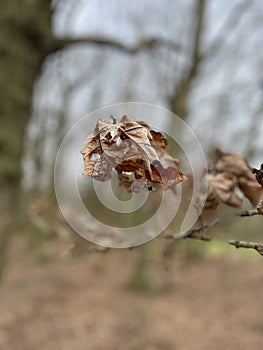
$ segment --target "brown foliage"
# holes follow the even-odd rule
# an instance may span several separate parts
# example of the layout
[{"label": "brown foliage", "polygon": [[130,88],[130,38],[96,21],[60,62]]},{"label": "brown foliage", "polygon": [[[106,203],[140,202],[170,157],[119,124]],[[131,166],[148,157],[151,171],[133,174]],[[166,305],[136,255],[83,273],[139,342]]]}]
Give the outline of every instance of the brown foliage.
[{"label": "brown foliage", "polygon": [[231,174],[227,172],[213,174],[211,173],[207,175],[208,187],[208,192],[205,204],[205,209],[214,209],[222,202],[231,206],[235,207],[239,207],[244,203],[240,195],[240,192],[237,191],[238,186],[235,177]]},{"label": "brown foliage", "polygon": [[[99,120],[93,132],[87,138],[81,151],[84,161],[84,173],[89,175],[100,181],[106,181],[110,179],[112,175],[112,169],[116,169],[121,184],[130,191],[139,191],[143,189],[149,189],[152,184],[161,184],[164,191],[174,187],[187,178],[177,169],[178,160],[174,159],[166,152],[168,149],[165,135],[159,132],[152,130],[148,125],[143,122],[137,122],[130,119],[125,115],[118,121],[113,118],[113,123],[109,120]],[[132,174],[133,178],[128,177]]]},{"label": "brown foliage", "polygon": [[[201,216],[207,218],[208,213],[214,220],[214,213],[220,203],[224,203],[230,206],[238,208],[242,206],[243,202],[243,198],[247,198],[251,203],[255,207],[259,210],[263,211],[261,203],[262,203],[262,195],[263,191],[259,184],[261,184],[263,171],[263,166],[261,170],[251,169],[248,163],[241,155],[229,153],[225,153],[217,149],[216,152],[216,160],[213,168],[209,174],[208,172],[206,179],[208,187],[208,192],[205,200],[205,204]],[[257,179],[253,176],[253,171],[256,175]]]},{"label": "brown foliage", "polygon": [[217,160],[215,164],[215,172],[226,172],[235,176],[238,183],[239,188],[243,193],[245,197],[249,200],[254,207],[258,204],[262,194],[262,190],[258,184],[252,172],[253,171],[246,160],[242,156],[237,154],[227,153],[221,152],[220,150],[216,150]]},{"label": "brown foliage", "polygon": [[257,169],[253,168],[252,171],[254,175],[255,173],[255,176],[259,184],[263,187],[263,164],[262,162],[260,169]]}]

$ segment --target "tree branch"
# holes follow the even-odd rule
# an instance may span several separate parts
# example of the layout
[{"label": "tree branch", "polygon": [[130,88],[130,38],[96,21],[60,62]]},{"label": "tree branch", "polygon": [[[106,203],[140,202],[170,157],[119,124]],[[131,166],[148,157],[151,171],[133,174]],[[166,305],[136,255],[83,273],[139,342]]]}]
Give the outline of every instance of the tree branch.
[{"label": "tree branch", "polygon": [[251,210],[247,210],[242,212],[237,215],[241,217],[246,217],[258,215],[262,215],[257,209],[253,209]]},{"label": "tree branch", "polygon": [[203,230],[204,232],[207,228],[215,226],[219,221],[220,220],[216,220],[212,222],[212,223],[204,225],[194,229],[188,230],[188,231],[176,234],[174,234],[166,235],[165,238],[166,239],[171,242],[173,242],[182,239],[190,238],[208,241],[212,240],[211,239],[211,238],[203,234]]},{"label": "tree branch", "polygon": [[243,241],[231,240],[230,239],[229,244],[235,246],[237,248],[245,248],[252,249],[256,250],[259,254],[263,256],[263,244],[259,243],[249,242]]},{"label": "tree branch", "polygon": [[131,46],[124,44],[112,38],[106,38],[95,36],[87,36],[83,37],[75,38],[70,38],[55,39],[53,44],[52,51],[53,52],[60,50],[72,45],[80,44],[97,46],[102,47],[107,47],[129,54],[135,54],[144,50],[151,50],[158,46],[165,47],[172,50],[177,51],[181,50],[181,45],[178,44],[168,39],[164,38],[145,38],[140,41],[135,45]]},{"label": "tree branch", "polygon": [[205,0],[198,0],[195,4],[194,16],[195,26],[194,32],[192,56],[190,59],[190,65],[188,70],[183,78],[179,83],[179,86],[176,86],[173,96],[171,96],[170,101],[171,109],[174,113],[178,115],[183,119],[187,117],[188,113],[188,99],[192,84],[195,80],[198,74],[200,65],[202,59],[201,50],[201,45],[203,34],[205,13],[207,1]]}]

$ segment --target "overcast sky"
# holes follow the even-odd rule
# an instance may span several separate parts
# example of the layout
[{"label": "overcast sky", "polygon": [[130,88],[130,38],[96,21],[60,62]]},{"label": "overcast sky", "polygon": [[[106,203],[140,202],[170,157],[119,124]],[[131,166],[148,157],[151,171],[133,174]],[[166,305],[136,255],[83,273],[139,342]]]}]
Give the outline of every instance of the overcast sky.
[{"label": "overcast sky", "polygon": [[[112,38],[130,46],[145,37],[156,37],[169,38],[180,45],[180,52],[173,52],[162,48],[152,52],[143,52],[131,56],[106,48],[100,48],[87,45],[73,46],[60,54],[50,58],[45,65],[44,73],[36,87],[35,98],[35,116],[29,128],[29,138],[39,134],[39,120],[45,117],[45,129],[50,130],[54,129],[55,115],[64,108],[68,117],[68,128],[87,114],[108,104],[130,101],[138,101],[168,107],[167,98],[175,83],[183,76],[191,48],[192,21],[194,0],[163,1],[137,0],[130,1],[112,0],[107,2],[102,0],[76,1],[62,0],[57,10],[53,23],[54,32],[58,37],[69,36],[74,37],[93,35]],[[261,162],[263,125],[262,111],[263,31],[263,2],[259,0],[251,1],[241,19],[234,26],[230,23],[229,28],[223,28],[226,20],[234,7],[243,1],[209,0],[206,13],[205,29],[202,46],[205,53],[214,41],[221,37],[221,48],[216,52],[212,52],[202,65],[198,78],[193,87],[189,103],[190,113],[187,121],[199,138],[206,152],[209,152],[212,143],[227,151],[243,153],[250,144],[255,145],[257,151],[251,161],[254,166]],[[45,156],[48,162],[53,143],[50,136],[46,143]],[[254,137],[247,138],[252,131]],[[253,127],[253,119],[257,125]],[[151,124],[156,125],[156,119]]]}]

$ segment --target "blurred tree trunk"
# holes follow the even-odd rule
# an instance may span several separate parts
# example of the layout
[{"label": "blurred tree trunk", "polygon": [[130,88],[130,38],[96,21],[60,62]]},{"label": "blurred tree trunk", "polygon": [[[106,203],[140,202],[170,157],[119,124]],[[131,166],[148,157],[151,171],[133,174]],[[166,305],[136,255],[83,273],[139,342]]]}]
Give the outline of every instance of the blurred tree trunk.
[{"label": "blurred tree trunk", "polygon": [[[207,5],[207,0],[197,0],[195,3],[193,12],[192,17],[193,29],[192,38],[192,47],[191,51],[192,53],[189,57],[189,63],[185,72],[181,80],[179,80],[178,85],[175,87],[173,96],[171,96],[170,101],[170,105],[171,111],[181,118],[181,119],[186,120],[188,116],[189,112],[189,99],[192,88],[198,76],[201,63],[204,58],[201,53],[201,48],[204,25],[206,7]],[[174,255],[176,244],[171,244],[166,247],[166,256],[167,260]],[[180,132],[177,125],[176,120],[172,120],[173,124],[171,125],[171,129],[174,137]],[[179,159],[178,153],[180,148],[174,143],[172,152],[173,156],[177,156]],[[177,218],[175,218],[170,225],[170,227],[173,231],[177,226]],[[160,252],[161,255],[161,249]]]},{"label": "blurred tree trunk", "polygon": [[174,95],[171,97],[170,102],[172,112],[178,115],[180,118],[185,119],[188,114],[188,105],[190,92],[193,84],[199,72],[200,64],[202,59],[201,52],[201,47],[202,37],[204,25],[204,18],[206,6],[206,0],[196,0],[195,5],[193,16],[194,29],[193,34],[193,41],[192,54],[189,58],[189,63],[188,68],[184,75],[179,84],[175,89]]},{"label": "blurred tree trunk", "polygon": [[[190,92],[193,84],[198,74],[201,61],[201,45],[204,22],[204,16],[206,4],[206,0],[196,0],[193,16],[194,27],[192,36],[193,40],[192,54],[189,58],[189,65],[182,79],[175,88],[174,93],[169,100],[171,111],[177,115],[182,119],[186,119],[188,115],[188,105]],[[162,271],[154,279],[150,270],[150,266],[147,262],[147,257],[151,256],[155,250],[159,250],[158,256],[161,258],[163,251],[162,245],[155,239],[155,245],[147,245],[139,250],[138,260],[133,274],[129,282],[129,287],[130,287],[139,291],[148,289],[151,290],[156,283],[160,283]],[[167,258],[173,255],[175,245],[171,244],[166,251]],[[174,134],[180,132],[176,127],[176,120],[175,123],[170,126]],[[174,157],[178,152],[178,150],[174,144],[172,151]],[[174,223],[171,223],[170,227],[174,227]]]},{"label": "blurred tree trunk", "polygon": [[89,44],[102,47],[109,47],[128,54],[135,54],[143,49],[151,50],[157,45],[162,45],[177,49],[176,45],[166,40],[151,39],[143,40],[136,45],[131,47],[117,41],[91,36],[79,38],[69,38],[59,39],[54,37],[51,30],[52,0],[47,1],[41,0],[22,0],[18,1],[12,0],[2,0],[0,16],[0,54],[1,83],[0,96],[1,100],[0,109],[1,128],[0,133],[0,209],[9,219],[4,221],[9,222],[9,229],[0,224],[0,275],[6,258],[6,250],[12,229],[10,223],[15,222],[14,218],[18,212],[20,185],[22,173],[21,168],[25,132],[31,116],[32,95],[35,81],[41,73],[41,67],[48,54],[55,52],[73,44]]},{"label": "blurred tree trunk", "polygon": [[[35,81],[39,74],[41,66],[45,57],[49,51],[50,44],[52,40],[50,21],[51,14],[49,1],[38,0],[32,1],[23,0],[17,1],[4,0],[1,2],[0,21],[0,70],[1,68],[0,111],[1,126],[0,133],[0,212],[10,216],[10,222],[14,221],[13,216],[17,214],[21,175],[21,161],[23,154],[23,146],[25,130],[31,115],[32,93]],[[11,232],[6,228],[0,227],[1,240],[0,243],[0,274],[4,263],[7,243]]]}]

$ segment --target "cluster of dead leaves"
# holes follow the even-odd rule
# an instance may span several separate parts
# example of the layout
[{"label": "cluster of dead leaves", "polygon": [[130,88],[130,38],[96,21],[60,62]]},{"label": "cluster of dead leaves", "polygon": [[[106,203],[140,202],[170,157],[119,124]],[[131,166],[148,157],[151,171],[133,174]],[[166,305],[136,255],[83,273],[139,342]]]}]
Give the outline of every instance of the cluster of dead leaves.
[{"label": "cluster of dead leaves", "polygon": [[[257,207],[258,211],[263,215],[262,202],[263,190],[262,186],[263,172],[263,165],[260,170],[255,169],[251,169],[248,163],[241,155],[229,153],[225,153],[219,150],[216,150],[216,160],[213,169],[207,174],[206,178],[208,189],[203,210],[201,215],[206,221],[209,216],[213,218],[216,210],[220,203],[224,203],[230,206],[237,208],[241,207],[245,198],[249,200],[253,207]],[[256,177],[252,174],[255,173]]]},{"label": "cluster of dead leaves", "polygon": [[[144,189],[149,190],[158,184],[165,190],[173,188],[187,178],[177,168],[179,161],[171,157],[167,152],[168,148],[166,138],[161,132],[154,131],[144,122],[131,120],[125,115],[119,120],[99,120],[93,132],[87,138],[81,151],[84,161],[84,172],[99,181],[106,181],[111,178],[113,168],[117,171],[120,184],[129,191],[138,192]],[[241,155],[223,152],[216,149],[216,160],[213,168],[206,176],[208,191],[200,195],[206,198],[201,218],[215,212],[221,202],[236,208],[242,207],[245,197],[249,200],[253,207],[257,207],[258,212],[263,214],[263,164],[259,170],[250,168],[249,164]]]},{"label": "cluster of dead leaves", "polygon": [[111,178],[113,168],[117,171],[120,183],[123,186],[129,191],[138,192],[144,189],[149,190],[156,184],[161,184],[163,191],[174,187],[187,178],[177,169],[178,160],[171,157],[167,152],[168,148],[165,135],[160,132],[156,132],[143,122],[130,120],[126,115],[119,120],[112,118],[112,120],[99,120],[93,132],[87,138],[81,152],[83,156],[84,164],[84,174],[87,174],[99,181],[106,181]]}]

